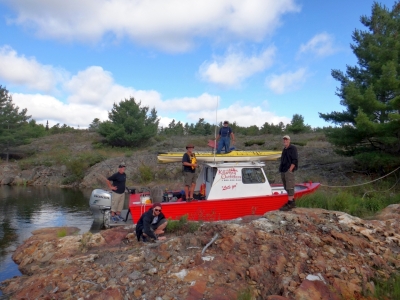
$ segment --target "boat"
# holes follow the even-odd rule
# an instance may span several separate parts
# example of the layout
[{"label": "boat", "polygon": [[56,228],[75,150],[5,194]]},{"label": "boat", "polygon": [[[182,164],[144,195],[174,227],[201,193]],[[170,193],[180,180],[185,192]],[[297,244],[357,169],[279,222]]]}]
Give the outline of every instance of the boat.
[{"label": "boat", "polygon": [[[210,221],[229,220],[251,215],[261,215],[269,211],[276,210],[283,206],[288,200],[288,196],[282,185],[270,185],[263,169],[265,162],[257,161],[241,161],[239,162],[208,162],[204,163],[196,183],[194,200],[189,202],[185,201],[181,191],[175,192],[169,191],[152,199],[151,193],[136,193],[130,195],[129,206],[129,211],[133,220],[138,221],[141,215],[151,207],[152,203],[162,202],[162,212],[168,218],[177,220],[186,215],[188,220],[199,221]],[[295,200],[307,194],[314,192],[321,184],[310,182],[295,185]]]},{"label": "boat", "polygon": [[[248,151],[234,150],[228,153],[216,154],[210,151],[208,152],[193,152],[195,155],[198,162],[230,162],[249,161],[247,162],[256,161],[269,161],[278,159],[281,155],[281,151]],[[159,163],[170,163],[181,162],[183,156],[185,152],[160,152],[157,157]]]},{"label": "boat", "polygon": [[[196,182],[194,197],[194,201],[186,201],[184,191],[172,191],[159,188],[139,192],[134,189],[127,189],[128,208],[122,211],[121,216],[128,222],[135,224],[144,212],[151,208],[152,203],[162,203],[162,210],[165,216],[174,220],[178,220],[184,216],[193,221],[210,221],[229,220],[251,215],[262,215],[269,211],[277,210],[288,201],[288,196],[282,184],[270,184],[264,171],[265,161],[248,161],[226,162],[220,162],[203,162],[199,175]],[[126,225],[125,222],[110,223],[110,213],[112,192],[96,188],[92,193],[90,199],[90,208],[96,218],[101,220],[106,228],[117,226]],[[295,185],[295,200],[315,191],[321,183],[308,182]]]}]

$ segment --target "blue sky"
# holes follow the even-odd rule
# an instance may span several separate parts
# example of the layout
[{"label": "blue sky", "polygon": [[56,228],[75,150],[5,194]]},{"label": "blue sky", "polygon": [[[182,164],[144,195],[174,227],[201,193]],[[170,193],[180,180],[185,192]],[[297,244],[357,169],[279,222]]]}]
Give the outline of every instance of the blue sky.
[{"label": "blue sky", "polygon": [[[371,15],[372,0],[216,0],[67,0],[0,0],[0,84],[9,90],[19,108],[27,108],[31,117],[44,125],[48,119],[50,126],[58,123],[85,129],[96,118],[106,120],[113,104],[132,96],[143,105],[156,108],[162,126],[166,126],[173,120],[195,124],[201,117],[213,125],[227,119],[241,126],[261,125],[265,123],[289,123],[295,113],[302,115],[306,123],[314,127],[329,126],[319,116],[319,112],[325,113],[344,110],[335,94],[338,83],[331,76],[331,69],[345,70],[347,65],[356,65],[356,59],[350,48],[353,29],[365,29],[359,20],[362,15]],[[395,1],[377,1],[391,9]]]}]

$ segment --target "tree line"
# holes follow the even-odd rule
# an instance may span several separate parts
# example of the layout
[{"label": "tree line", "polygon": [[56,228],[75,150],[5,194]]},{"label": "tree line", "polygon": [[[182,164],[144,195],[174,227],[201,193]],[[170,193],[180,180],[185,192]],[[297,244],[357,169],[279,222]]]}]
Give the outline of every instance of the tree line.
[{"label": "tree line", "polygon": [[[353,41],[351,48],[358,59],[357,66],[348,66],[345,74],[340,70],[332,70],[332,76],[341,84],[336,93],[340,99],[340,103],[344,108],[343,112],[319,113],[320,117],[335,125],[325,128],[314,128],[304,123],[304,117],[296,113],[289,124],[274,124],[266,122],[260,127],[256,126],[243,127],[234,122],[230,125],[236,134],[250,136],[265,134],[300,133],[315,131],[324,131],[328,139],[340,154],[353,157],[367,168],[377,171],[385,171],[400,165],[400,2],[396,1],[391,9],[376,3],[372,4],[372,16],[361,16],[361,22],[367,30],[355,30],[352,35]],[[173,120],[166,126],[159,126],[159,120],[156,109],[143,106],[132,97],[113,105],[106,121],[102,122],[96,117],[89,126],[89,130],[96,131],[105,138],[106,142],[112,146],[133,147],[140,145],[157,135],[171,136],[188,135],[214,135],[216,127],[201,118],[194,125]],[[31,138],[77,130],[67,125],[57,124],[50,128],[37,123],[27,115],[27,109],[21,110],[13,104],[11,96],[5,88],[0,85],[0,146],[7,152],[10,147],[29,142]]]}]

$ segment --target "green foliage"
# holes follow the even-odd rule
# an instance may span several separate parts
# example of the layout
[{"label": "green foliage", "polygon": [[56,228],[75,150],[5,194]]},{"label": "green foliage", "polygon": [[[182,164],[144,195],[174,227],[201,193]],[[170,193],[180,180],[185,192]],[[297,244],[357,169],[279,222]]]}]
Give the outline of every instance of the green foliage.
[{"label": "green foliage", "polygon": [[309,125],[305,125],[304,122],[304,118],[303,116],[298,114],[294,114],[290,124],[289,123],[286,127],[286,130],[287,132],[297,134],[302,133],[311,132],[311,126]]},{"label": "green foliage", "polygon": [[90,246],[90,242],[93,234],[91,232],[87,232],[83,234],[81,239],[80,242],[79,249],[80,249],[82,253],[86,253],[89,250]]},{"label": "green foliage", "polygon": [[306,141],[292,141],[291,144],[299,146],[306,146],[308,142]]},{"label": "green foliage", "polygon": [[27,109],[19,110],[19,107],[14,104],[11,96],[8,91],[0,85],[0,148],[4,149],[7,154],[7,162],[8,160],[8,155],[10,147],[20,145],[28,142],[33,126],[29,126],[28,120],[29,120],[31,116],[26,115]]},{"label": "green foliage", "polygon": [[263,140],[252,140],[244,142],[244,144],[246,147],[254,145],[261,145],[265,144],[265,141]]},{"label": "green foliage", "polygon": [[93,153],[83,153],[67,160],[65,163],[69,172],[72,173],[71,176],[67,177],[63,182],[65,184],[71,183],[74,181],[82,179],[87,169],[92,166],[99,162],[103,161],[105,158],[104,156],[98,153]]},{"label": "green foliage", "polygon": [[140,183],[147,183],[153,180],[154,179],[154,175],[152,170],[150,166],[144,165],[140,165],[138,169],[139,175],[139,179]]},{"label": "green foliage", "polygon": [[398,166],[400,165],[400,157],[393,157],[392,155],[385,153],[375,151],[373,152],[366,152],[355,155],[354,157],[357,164],[362,170],[367,170],[378,173],[390,172]]},{"label": "green foliage", "polygon": [[373,280],[375,283],[375,291],[374,296],[378,299],[400,299],[400,274],[398,273],[393,273],[389,279],[375,278]]},{"label": "green foliage", "polygon": [[166,232],[179,234],[192,233],[196,231],[200,228],[201,224],[202,223],[196,222],[188,221],[188,215],[184,215],[178,220],[173,220],[170,218],[168,219],[168,223],[166,228]]},{"label": "green foliage", "polygon": [[120,102],[118,105],[114,103],[113,108],[109,114],[109,121],[102,122],[99,124],[98,131],[106,139],[107,143],[113,146],[124,147],[138,147],[146,142],[157,134],[159,121],[156,110],[153,108],[149,113],[149,107],[145,106],[141,108],[141,102],[137,103],[133,97]]},{"label": "green foliage", "polygon": [[261,126],[260,130],[260,134],[272,134],[276,135],[281,134],[284,132],[285,128],[285,126],[283,122],[280,122],[278,125],[270,124],[267,122],[266,122]]},{"label": "green foliage", "polygon": [[101,122],[100,119],[96,118],[95,118],[89,126],[88,130],[91,131],[97,131],[99,127]]},{"label": "green foliage", "polygon": [[372,193],[366,193],[358,187],[353,189],[349,188],[345,190],[339,189],[335,192],[325,190],[321,189],[312,194],[300,198],[296,203],[299,207],[318,208],[326,209],[327,210],[342,211],[361,218],[372,216],[379,211],[391,204],[400,203],[400,194],[388,195],[385,191],[385,186],[381,182],[381,186],[377,185]]},{"label": "green foliage", "polygon": [[67,230],[65,228],[61,228],[61,229],[57,231],[57,237],[62,238],[60,237],[65,237],[67,234]]},{"label": "green foliage", "polygon": [[399,137],[400,131],[400,44],[398,36],[400,25],[400,2],[396,1],[391,11],[377,2],[373,4],[371,17],[361,16],[361,22],[368,30],[354,30],[353,35],[354,44],[350,45],[358,60],[358,66],[347,66],[346,74],[339,70],[332,70],[332,76],[342,84],[336,93],[341,99],[340,103],[346,108],[343,112],[320,113],[320,117],[341,127],[330,128],[326,131],[329,141],[337,147],[339,153],[350,156],[357,156],[357,160],[363,163],[365,167],[373,170],[381,167],[377,160],[368,160],[369,156],[358,155],[364,153],[379,153],[385,155],[385,160],[390,160],[391,165],[400,165],[399,158],[400,141]]},{"label": "green foliage", "polygon": [[250,300],[254,299],[252,295],[252,291],[250,287],[248,287],[243,290],[239,291],[237,295],[237,300]]},{"label": "green foliage", "polygon": [[57,123],[49,129],[49,133],[52,134],[58,134],[72,132],[77,131],[77,129],[76,129],[65,124],[64,123],[61,127],[59,123]]}]

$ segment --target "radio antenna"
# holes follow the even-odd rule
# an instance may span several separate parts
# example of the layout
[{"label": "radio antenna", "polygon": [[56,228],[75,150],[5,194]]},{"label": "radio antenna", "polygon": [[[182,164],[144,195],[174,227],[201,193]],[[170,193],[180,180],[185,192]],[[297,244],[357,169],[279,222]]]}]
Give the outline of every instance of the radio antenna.
[{"label": "radio antenna", "polygon": [[216,160],[216,158],[217,144],[216,138],[217,132],[217,115],[219,100],[219,95],[217,98],[216,109],[215,126],[215,131],[214,135],[215,133],[214,140],[214,150],[213,148],[214,156],[214,163],[216,163],[215,158]]}]

